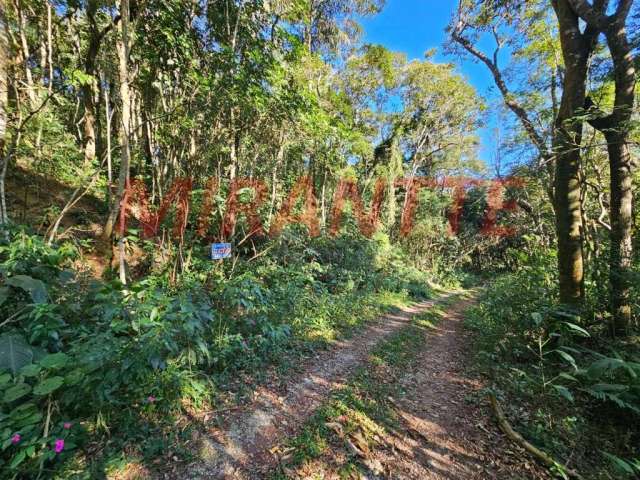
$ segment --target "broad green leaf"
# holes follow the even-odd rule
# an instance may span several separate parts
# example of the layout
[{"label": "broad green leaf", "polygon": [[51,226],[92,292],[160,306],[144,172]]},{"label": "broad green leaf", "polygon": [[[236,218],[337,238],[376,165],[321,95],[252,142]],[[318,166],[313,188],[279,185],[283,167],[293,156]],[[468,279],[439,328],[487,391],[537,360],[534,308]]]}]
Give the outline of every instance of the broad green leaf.
[{"label": "broad green leaf", "polygon": [[21,429],[26,426],[36,424],[41,421],[43,417],[42,413],[38,412],[35,412],[15,424],[15,427]]},{"label": "broad green leaf", "polygon": [[51,354],[47,355],[38,362],[42,367],[49,369],[57,369],[62,368],[67,365],[69,360],[69,356],[64,353],[60,352],[59,353]]},{"label": "broad green leaf", "polygon": [[62,386],[64,382],[64,377],[55,376],[46,379],[41,382],[34,388],[33,392],[35,395],[44,396],[49,394],[53,392]]},{"label": "broad green leaf", "polygon": [[12,460],[9,466],[10,469],[16,469],[24,460],[26,456],[26,450],[22,449],[24,450],[20,450]]},{"label": "broad green leaf", "polygon": [[41,366],[36,364],[29,364],[22,368],[19,373],[23,376],[26,377],[33,377],[37,376],[40,372],[41,370]]},{"label": "broad green leaf", "polygon": [[46,287],[44,283],[41,280],[35,279],[27,275],[16,275],[5,280],[8,285],[19,288],[29,293],[34,303],[46,303],[48,298]]},{"label": "broad green leaf", "polygon": [[0,290],[0,307],[9,297],[10,293],[10,289],[7,287],[1,287]]},{"label": "broad green leaf", "polygon": [[6,403],[9,403],[19,399],[30,393],[31,389],[29,385],[24,383],[20,383],[6,390],[2,400]]},{"label": "broad green leaf", "polygon": [[15,375],[22,368],[26,365],[31,363],[34,355],[34,352],[31,346],[20,335],[4,335],[0,337],[0,369],[8,369]]}]

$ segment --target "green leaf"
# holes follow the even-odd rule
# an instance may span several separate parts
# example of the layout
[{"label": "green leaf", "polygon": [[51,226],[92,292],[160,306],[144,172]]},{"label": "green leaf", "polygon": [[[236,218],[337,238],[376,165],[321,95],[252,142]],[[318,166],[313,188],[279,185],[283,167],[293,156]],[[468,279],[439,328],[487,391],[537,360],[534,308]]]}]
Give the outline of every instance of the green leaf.
[{"label": "green leaf", "polygon": [[8,369],[15,375],[23,367],[31,363],[34,355],[34,352],[31,346],[20,335],[4,335],[0,337],[0,369]]},{"label": "green leaf", "polygon": [[583,328],[573,323],[569,322],[562,322],[566,325],[571,329],[577,332],[583,336],[586,337],[590,337],[590,334]]},{"label": "green leaf", "polygon": [[543,319],[541,314],[538,312],[532,312],[531,315],[531,317],[536,325],[540,325],[541,324]]},{"label": "green leaf", "polygon": [[588,368],[587,373],[590,377],[595,378],[599,377],[602,373],[607,372],[612,372],[624,366],[625,362],[623,360],[616,358],[606,357],[592,363]]},{"label": "green leaf", "polygon": [[559,355],[569,363],[571,364],[573,368],[577,371],[578,369],[575,359],[572,356],[565,352],[561,350],[555,350]]},{"label": "green leaf", "polygon": [[67,365],[70,358],[65,353],[59,352],[60,353],[51,354],[47,355],[38,362],[42,367],[49,369],[57,369],[62,368]]},{"label": "green leaf", "polygon": [[8,403],[12,402],[25,396],[31,391],[31,387],[27,384],[23,383],[20,383],[6,390],[3,398],[3,402]]},{"label": "green leaf", "polygon": [[10,293],[10,289],[7,287],[1,287],[0,290],[0,307],[9,297]]},{"label": "green leaf", "polygon": [[575,378],[575,377],[564,372],[559,373],[559,377],[575,382],[579,381]]},{"label": "green leaf", "polygon": [[53,392],[62,386],[64,382],[64,377],[55,376],[46,379],[41,382],[35,387],[33,391],[35,395],[44,396],[49,394]]},{"label": "green leaf", "polygon": [[627,474],[632,474],[639,473],[634,469],[633,465],[622,459],[614,455],[610,454],[606,452],[602,452],[614,465],[618,470]]},{"label": "green leaf", "polygon": [[574,398],[570,391],[565,387],[561,385],[552,385],[552,386],[559,394],[570,402],[574,403]]},{"label": "green leaf", "polygon": [[592,386],[588,389],[594,392],[613,393],[618,393],[627,391],[629,387],[625,385],[617,384],[599,383]]},{"label": "green leaf", "polygon": [[38,423],[42,420],[43,416],[41,412],[35,412],[16,423],[15,426],[16,429],[21,429],[29,425],[33,425]]},{"label": "green leaf", "polygon": [[37,376],[40,372],[42,367],[36,364],[30,364],[23,367],[20,371],[20,375],[21,375],[25,377],[33,377]]},{"label": "green leaf", "polygon": [[24,460],[26,456],[26,449],[25,451],[24,449],[19,451],[15,457],[14,457],[9,466],[10,469],[16,469]]},{"label": "green leaf", "polygon": [[10,382],[11,378],[11,374],[7,373],[3,374],[0,374],[0,387],[2,387]]},{"label": "green leaf", "polygon": [[46,303],[48,297],[46,287],[44,283],[27,275],[16,275],[5,280],[8,285],[19,288],[29,293],[34,303],[39,304]]},{"label": "green leaf", "polygon": [[79,369],[77,369],[72,371],[65,376],[65,384],[69,386],[73,386],[79,384],[82,379],[84,375],[83,371]]}]

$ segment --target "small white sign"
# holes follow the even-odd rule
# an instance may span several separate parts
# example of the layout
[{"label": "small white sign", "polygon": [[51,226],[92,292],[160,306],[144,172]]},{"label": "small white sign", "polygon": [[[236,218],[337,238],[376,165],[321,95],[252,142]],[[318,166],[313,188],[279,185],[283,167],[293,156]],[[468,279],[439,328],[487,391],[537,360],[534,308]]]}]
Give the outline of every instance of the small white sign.
[{"label": "small white sign", "polygon": [[211,246],[211,260],[218,260],[230,257],[231,253],[231,243],[212,243]]}]

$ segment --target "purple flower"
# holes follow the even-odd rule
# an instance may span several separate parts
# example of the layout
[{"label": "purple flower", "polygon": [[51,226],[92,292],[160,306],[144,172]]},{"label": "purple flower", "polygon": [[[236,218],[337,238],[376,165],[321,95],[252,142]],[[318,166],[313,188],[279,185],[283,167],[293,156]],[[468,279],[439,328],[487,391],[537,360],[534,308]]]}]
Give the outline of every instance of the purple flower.
[{"label": "purple flower", "polygon": [[64,450],[65,442],[63,439],[56,439],[54,447],[54,451],[57,453],[61,453]]},{"label": "purple flower", "polygon": [[21,440],[21,435],[18,433],[17,433],[13,435],[11,439],[11,443],[14,445],[17,445]]},{"label": "purple flower", "polygon": [[156,402],[156,397],[152,396],[148,396],[147,401],[147,402],[151,404]]},{"label": "purple flower", "polygon": [[72,427],[72,423],[70,422],[66,422],[63,424],[63,428],[66,430],[68,430]]}]

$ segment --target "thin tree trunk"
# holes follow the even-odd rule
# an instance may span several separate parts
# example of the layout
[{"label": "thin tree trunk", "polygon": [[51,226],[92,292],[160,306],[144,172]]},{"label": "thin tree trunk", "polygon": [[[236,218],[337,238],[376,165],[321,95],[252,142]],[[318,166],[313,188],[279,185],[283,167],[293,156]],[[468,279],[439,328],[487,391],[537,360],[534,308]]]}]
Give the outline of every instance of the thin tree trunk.
[{"label": "thin tree trunk", "polygon": [[[113,229],[117,219],[120,208],[119,202],[122,198],[129,179],[130,153],[129,137],[131,109],[129,85],[129,68],[128,64],[129,58],[129,0],[120,0],[120,13],[121,17],[120,28],[121,37],[117,42],[117,48],[119,64],[121,112],[120,118],[121,122],[120,129],[121,162],[118,180],[118,186],[116,194],[112,202],[110,212],[103,234],[104,240],[109,240],[113,233]],[[120,275],[121,281],[126,284],[126,275],[124,261],[124,235],[121,235],[118,243],[119,247]]]},{"label": "thin tree trunk", "polygon": [[[107,199],[107,204],[111,205],[111,191],[113,183],[112,165],[111,126],[113,114],[110,107],[110,88],[106,87],[103,92],[105,106],[106,134],[106,151],[107,173],[107,189],[106,193]],[[105,81],[104,76],[101,81]]]},{"label": "thin tree trunk", "polygon": [[48,74],[48,94],[51,95],[53,88],[53,38],[52,15],[52,9],[51,5],[49,1],[47,1],[47,52]]},{"label": "thin tree trunk", "polygon": [[627,333],[631,318],[631,292],[632,282],[630,276],[633,251],[632,235],[633,223],[632,209],[633,203],[632,160],[629,147],[630,123],[635,97],[635,76],[634,63],[623,22],[616,30],[607,33],[607,40],[614,62],[616,90],[613,118],[613,131],[606,136],[607,140],[610,166],[611,188],[611,224],[610,277],[611,290],[612,330],[614,334],[619,335]]},{"label": "thin tree trunk", "polygon": [[0,225],[5,225],[8,221],[5,193],[5,181],[8,158],[8,156],[5,150],[7,134],[8,114],[8,98],[9,80],[8,76],[9,64],[9,42],[8,42],[5,6],[6,4],[0,2]]},{"label": "thin tree trunk", "polygon": [[23,63],[29,101],[31,110],[36,107],[36,96],[32,73],[29,64],[30,52],[26,34],[26,20],[19,0],[15,4],[19,22],[19,33],[23,59]]},{"label": "thin tree trunk", "polygon": [[279,169],[282,165],[284,161],[285,145],[284,139],[285,135],[284,128],[280,135],[280,141],[273,168],[272,170],[270,207],[269,212],[268,223],[270,223],[274,213],[276,201],[277,191],[277,174]]},{"label": "thin tree trunk", "polygon": [[616,131],[606,135],[607,140],[610,166],[611,224],[610,270],[611,303],[612,323],[611,327],[613,335],[626,335],[631,319],[631,292],[632,282],[630,278],[633,248],[632,241],[632,228],[633,224],[632,209],[633,202],[632,179],[632,162],[628,142],[627,133],[623,131]]}]

